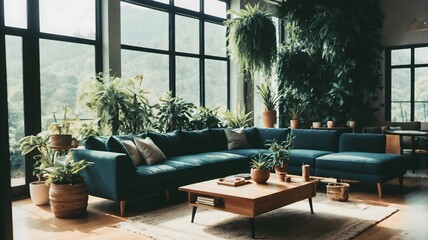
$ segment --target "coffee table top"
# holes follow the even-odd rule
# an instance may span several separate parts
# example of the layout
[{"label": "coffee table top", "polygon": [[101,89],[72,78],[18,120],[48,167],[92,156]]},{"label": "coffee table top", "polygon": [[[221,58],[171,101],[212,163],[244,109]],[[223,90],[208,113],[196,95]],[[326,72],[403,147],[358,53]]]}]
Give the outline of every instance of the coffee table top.
[{"label": "coffee table top", "polygon": [[217,184],[218,179],[209,180],[180,187],[179,190],[189,192],[216,197],[224,198],[225,197],[234,197],[251,200],[256,200],[267,196],[271,196],[277,194],[297,188],[300,188],[304,186],[313,185],[314,193],[314,197],[316,193],[315,187],[318,180],[312,180],[307,182],[303,181],[302,176],[287,175],[291,177],[291,182],[281,182],[277,180],[275,174],[271,174],[270,178],[266,184],[258,184],[251,181],[251,183],[235,187],[231,186],[226,186]]}]

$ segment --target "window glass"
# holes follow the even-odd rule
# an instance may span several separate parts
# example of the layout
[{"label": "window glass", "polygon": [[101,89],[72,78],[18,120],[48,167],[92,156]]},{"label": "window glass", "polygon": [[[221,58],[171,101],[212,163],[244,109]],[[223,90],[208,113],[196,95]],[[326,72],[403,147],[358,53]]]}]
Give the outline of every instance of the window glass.
[{"label": "window glass", "polygon": [[399,65],[410,64],[410,49],[399,49],[397,50],[392,50],[391,53],[391,65]]},{"label": "window glass", "polygon": [[428,47],[424,47],[422,48],[415,48],[415,64],[428,64]]},{"label": "window glass", "polygon": [[410,86],[410,69],[404,68],[406,69],[392,69],[391,80],[391,120],[396,121],[410,121],[411,114],[410,109],[410,95],[411,91]]},{"label": "window glass", "polygon": [[168,49],[168,13],[123,2],[121,2],[121,38],[122,44],[159,49]]},{"label": "window glass", "polygon": [[164,95],[169,89],[169,59],[168,55],[134,51],[126,50],[122,50],[122,78],[132,78],[138,75],[143,75],[142,87],[144,91],[149,93],[146,96],[150,103],[154,104],[158,103],[159,97]]},{"label": "window glass", "polygon": [[89,39],[95,39],[95,0],[40,0],[40,31],[43,32]]},{"label": "window glass", "polygon": [[195,53],[195,54],[199,53],[199,20],[192,18],[180,16],[176,15],[176,29],[175,33],[176,37],[176,51],[181,52],[191,53]]},{"label": "window glass", "polygon": [[26,0],[4,0],[4,17],[5,25],[7,26],[21,28],[27,28],[27,13],[26,9],[27,7]]},{"label": "window glass", "polygon": [[422,68],[416,68],[415,71],[415,121],[419,121],[426,122],[428,121],[428,90],[427,92],[428,86],[428,67],[424,67]]},{"label": "window glass", "polygon": [[188,9],[195,11],[199,11],[200,7],[199,0],[174,0],[174,5],[180,7]]},{"label": "window glass", "polygon": [[95,69],[95,46],[48,40],[40,40],[40,56],[41,100],[42,122],[42,129],[47,129],[48,125],[53,121],[52,116],[52,112],[62,112],[62,107],[67,106],[75,114],[82,118],[88,117],[88,113],[82,109],[78,109],[77,101],[82,88],[84,87],[84,82],[94,77]]},{"label": "window glass", "polygon": [[169,0],[151,0],[154,1],[168,4],[169,2]]},{"label": "window glass", "polygon": [[10,149],[11,179],[11,186],[25,185],[25,169],[24,158],[21,154],[19,146],[19,140],[25,136],[24,129],[23,83],[23,79],[22,38],[14,36],[6,36],[6,62],[7,80],[8,108],[9,140]]},{"label": "window glass", "polygon": [[221,1],[215,0],[205,0],[204,3],[204,13],[215,16],[223,18],[225,18],[227,17],[226,12],[226,3]]},{"label": "window glass", "polygon": [[190,102],[196,105],[200,105],[199,96],[200,91],[199,76],[199,59],[186,57],[176,57],[176,96],[182,97],[186,102]]},{"label": "window glass", "polygon": [[225,57],[226,55],[226,27],[222,25],[209,23],[205,22],[205,54],[207,55],[211,55]]},{"label": "window glass", "polygon": [[205,63],[205,106],[210,107],[215,107],[222,106],[225,111],[227,108],[227,93],[228,89],[227,76],[227,61],[210,60],[206,60]]}]

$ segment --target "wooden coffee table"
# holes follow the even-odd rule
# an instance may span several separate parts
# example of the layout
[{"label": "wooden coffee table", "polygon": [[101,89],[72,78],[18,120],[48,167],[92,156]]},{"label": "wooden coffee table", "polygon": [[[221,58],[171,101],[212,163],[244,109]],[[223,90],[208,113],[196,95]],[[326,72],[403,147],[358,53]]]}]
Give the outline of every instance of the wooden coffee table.
[{"label": "wooden coffee table", "polygon": [[[316,188],[318,180],[311,179],[310,181],[304,182],[301,176],[291,176],[291,182],[281,182],[277,181],[275,174],[271,174],[270,178],[266,184],[257,184],[251,181],[251,183],[235,187],[222,185],[217,184],[218,179],[201,182],[180,187],[179,190],[188,192],[188,200],[189,206],[192,206],[192,211],[191,222],[193,223],[196,213],[197,207],[220,210],[237,214],[249,217],[250,223],[251,237],[255,239],[255,217],[262,214],[301,200],[308,199],[311,212],[313,214],[312,197],[316,196]],[[212,198],[218,200],[214,207],[206,204],[197,203],[198,197]]]}]

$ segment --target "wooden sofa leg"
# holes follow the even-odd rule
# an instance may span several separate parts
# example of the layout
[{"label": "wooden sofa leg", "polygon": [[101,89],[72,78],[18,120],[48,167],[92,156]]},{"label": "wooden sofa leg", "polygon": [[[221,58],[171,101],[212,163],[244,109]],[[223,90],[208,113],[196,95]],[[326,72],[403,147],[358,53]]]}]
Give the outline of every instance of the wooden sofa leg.
[{"label": "wooden sofa leg", "polygon": [[379,198],[382,198],[382,184],[381,183],[377,183],[377,187]]},{"label": "wooden sofa leg", "polygon": [[122,216],[123,217],[125,213],[125,210],[126,204],[125,200],[121,200],[123,201],[120,201],[120,216]]}]

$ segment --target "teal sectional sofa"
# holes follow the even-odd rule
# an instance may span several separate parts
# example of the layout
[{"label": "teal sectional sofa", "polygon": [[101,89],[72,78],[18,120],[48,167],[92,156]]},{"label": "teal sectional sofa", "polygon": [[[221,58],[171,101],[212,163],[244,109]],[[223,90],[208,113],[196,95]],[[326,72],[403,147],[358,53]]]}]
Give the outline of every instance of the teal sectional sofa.
[{"label": "teal sectional sofa", "polygon": [[182,185],[249,171],[250,158],[261,152],[266,153],[265,141],[274,139],[280,142],[285,140],[290,132],[293,137],[292,152],[288,172],[292,174],[301,175],[301,165],[305,163],[311,165],[311,175],[363,181],[378,183],[379,196],[383,195],[380,187],[382,183],[396,177],[402,179],[405,170],[402,166],[402,159],[401,155],[385,154],[385,134],[341,134],[334,130],[287,129],[283,128],[245,128],[245,134],[248,144],[246,148],[228,150],[224,128],[185,132],[179,131],[165,134],[157,133],[143,133],[137,136],[144,138],[149,136],[153,141],[166,156],[166,160],[152,165],[143,164],[136,167],[121,143],[124,140],[132,140],[134,136],[91,137],[86,140],[85,149],[73,149],[74,158],[87,160],[96,163],[83,171],[90,195],[112,200],[120,203],[121,216],[125,213],[125,202],[151,193],[162,192],[168,194],[170,189],[176,189]]}]

